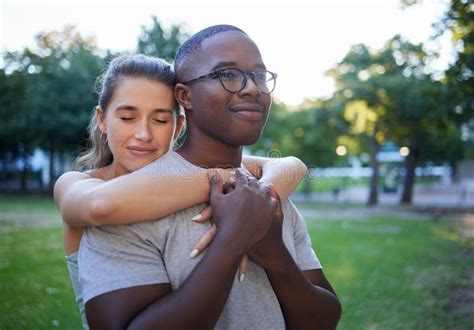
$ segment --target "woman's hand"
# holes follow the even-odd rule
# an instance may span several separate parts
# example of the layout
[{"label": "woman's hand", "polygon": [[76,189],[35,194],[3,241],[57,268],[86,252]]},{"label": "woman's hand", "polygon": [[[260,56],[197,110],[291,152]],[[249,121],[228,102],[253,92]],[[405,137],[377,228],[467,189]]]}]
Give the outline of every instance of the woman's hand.
[{"label": "woman's hand", "polygon": [[[207,247],[212,241],[216,233],[216,228],[214,223],[211,228],[201,238],[195,245],[190,255],[191,259],[195,257]],[[203,222],[210,221],[212,217],[212,210],[210,206],[207,206],[199,212],[196,216],[192,218],[193,221],[201,223]],[[244,280],[246,271],[248,266],[248,257],[249,256],[245,255],[242,260],[240,264],[239,271],[239,281],[241,282]]]},{"label": "woman's hand", "polygon": [[[216,234],[217,230],[216,226],[213,224],[211,228],[201,238],[195,245],[190,255],[191,259],[195,257],[207,247],[212,241]],[[227,169],[216,169],[222,179],[223,183],[223,189],[226,193],[234,190],[235,186],[235,171]],[[208,205],[197,214],[197,215],[192,218],[193,221],[202,223],[200,222],[212,221],[212,210]],[[244,280],[248,265],[248,257],[249,256],[245,255],[242,260],[239,267],[239,272],[238,276],[240,283]],[[214,176],[216,173],[214,169]],[[242,173],[245,176],[250,177]]]}]

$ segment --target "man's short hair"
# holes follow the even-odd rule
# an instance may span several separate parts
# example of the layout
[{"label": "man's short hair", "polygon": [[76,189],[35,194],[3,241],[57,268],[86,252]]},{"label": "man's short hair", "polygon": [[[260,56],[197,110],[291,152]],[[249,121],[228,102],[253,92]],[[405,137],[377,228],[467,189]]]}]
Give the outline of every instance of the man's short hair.
[{"label": "man's short hair", "polygon": [[196,33],[183,43],[178,50],[175,57],[174,65],[174,69],[177,76],[177,80],[179,83],[183,75],[180,69],[184,66],[183,65],[189,57],[191,55],[201,50],[201,45],[203,41],[219,33],[229,31],[237,31],[247,35],[244,31],[234,26],[230,25],[217,25],[211,26],[200,31]]}]

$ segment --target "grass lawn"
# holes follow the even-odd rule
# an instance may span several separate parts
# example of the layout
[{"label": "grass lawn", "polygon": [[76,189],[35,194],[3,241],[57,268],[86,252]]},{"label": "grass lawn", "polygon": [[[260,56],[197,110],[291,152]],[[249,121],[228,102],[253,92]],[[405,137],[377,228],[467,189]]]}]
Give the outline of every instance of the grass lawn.
[{"label": "grass lawn", "polygon": [[383,217],[367,219],[363,221],[337,220],[324,221],[307,218],[313,243],[327,275],[339,296],[343,306],[343,317],[338,329],[467,329],[473,326],[465,316],[451,314],[452,303],[449,298],[449,290],[459,285],[466,286],[465,280],[462,275],[469,249],[458,240],[457,234],[453,225],[445,221],[433,222],[429,220],[401,220],[394,218]]},{"label": "grass lawn", "polygon": [[[453,286],[465,284],[461,274],[466,263],[467,246],[459,241],[453,225],[443,220],[436,222],[418,219],[402,220],[394,218],[378,217],[364,220],[322,220],[315,218],[307,218],[308,224],[315,248],[324,266],[326,274],[336,290],[342,302],[344,311],[339,329],[465,329],[473,327],[467,319],[452,313],[448,292]],[[52,200],[33,198],[0,198],[0,329],[80,329],[80,322],[66,268],[62,246],[62,232],[58,222],[39,226],[18,225],[15,221],[15,212],[43,213],[57,216]]]}]

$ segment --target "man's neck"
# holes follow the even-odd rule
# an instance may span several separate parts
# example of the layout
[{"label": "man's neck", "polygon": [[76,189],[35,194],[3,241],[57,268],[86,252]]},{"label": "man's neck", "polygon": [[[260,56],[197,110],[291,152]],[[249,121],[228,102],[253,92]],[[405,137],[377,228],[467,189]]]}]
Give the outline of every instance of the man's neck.
[{"label": "man's neck", "polygon": [[188,137],[184,143],[177,151],[181,156],[194,165],[206,168],[236,168],[241,166],[242,156],[242,147],[229,146],[219,141],[210,138],[204,139],[194,139],[188,136]]}]

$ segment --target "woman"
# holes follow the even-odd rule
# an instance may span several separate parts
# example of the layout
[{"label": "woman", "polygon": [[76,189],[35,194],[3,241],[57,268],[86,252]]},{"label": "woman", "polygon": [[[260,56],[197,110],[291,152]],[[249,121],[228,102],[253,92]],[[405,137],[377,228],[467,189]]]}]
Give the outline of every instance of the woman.
[{"label": "woman", "polygon": [[[68,267],[83,321],[83,326],[87,327],[77,273],[77,254],[84,226],[131,224],[136,222],[153,220],[206,201],[209,197],[208,170],[204,169],[194,177],[184,177],[164,175],[151,177],[146,174],[132,173],[155,160],[170,150],[173,142],[178,136],[184,124],[184,118],[173,95],[175,77],[171,66],[162,60],[141,55],[117,57],[110,64],[103,77],[98,106],[89,126],[89,132],[92,148],[76,161],[76,168],[87,172],[72,171],[63,174],[55,184],[54,197],[63,219],[64,243]],[[277,192],[285,199],[293,191],[306,172],[305,164],[293,157],[273,161],[257,157],[247,157],[242,161],[252,174],[274,184]],[[214,227],[197,245],[191,253],[192,258],[209,243],[215,231]],[[210,216],[210,209],[206,208],[191,220],[206,221]],[[220,174],[230,179],[228,171],[221,169]]]}]

